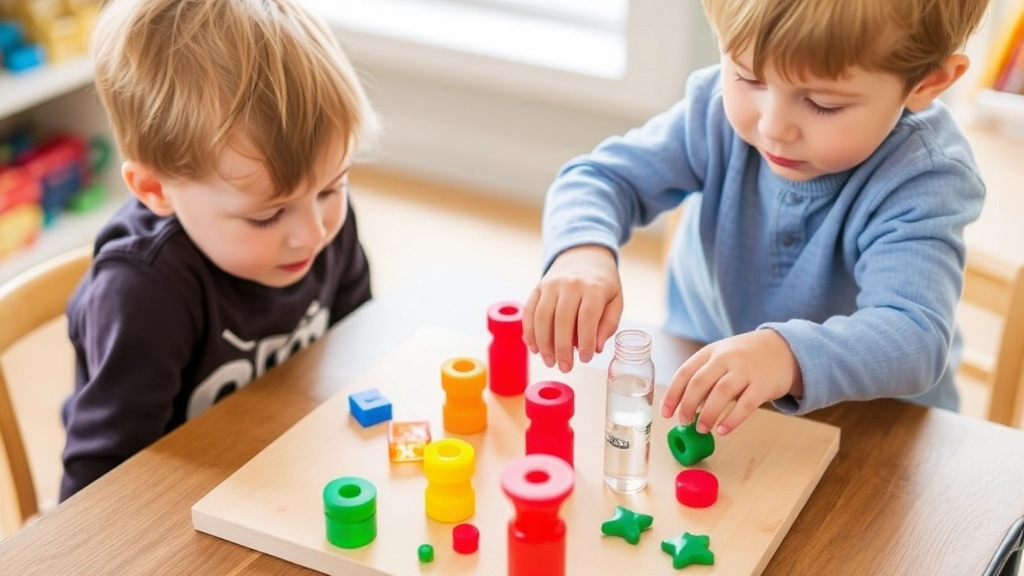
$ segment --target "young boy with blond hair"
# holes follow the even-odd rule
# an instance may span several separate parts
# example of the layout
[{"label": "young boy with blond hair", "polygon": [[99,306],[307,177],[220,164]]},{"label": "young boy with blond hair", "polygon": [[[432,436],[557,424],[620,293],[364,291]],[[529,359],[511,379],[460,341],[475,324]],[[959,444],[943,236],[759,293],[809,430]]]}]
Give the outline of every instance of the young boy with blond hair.
[{"label": "young boy with blond hair", "polygon": [[294,0],[111,0],[102,12],[94,33],[95,82],[124,160],[121,173],[133,197],[98,234],[93,265],[68,304],[69,333],[76,349],[76,385],[64,411],[67,433],[60,500],[66,499],[144,447],[323,335],[327,329],[370,298],[369,269],[348,200],[347,175],[358,141],[372,132],[375,118],[354,71],[327,27]]},{"label": "young boy with blond hair", "polygon": [[969,60],[959,52],[987,9],[985,0],[702,0],[720,44],[720,64],[691,74],[683,101],[625,135],[607,139],[593,151],[566,164],[548,191],[544,219],[545,273],[524,309],[524,339],[549,365],[571,370],[574,344],[583,363],[600,351],[619,323],[623,298],[616,264],[617,247],[629,239],[631,229],[686,201],[668,260],[668,332],[708,343],[673,374],[660,411],[690,423],[699,414],[697,430],[727,434],[766,401],[787,414],[800,414],[842,401],[896,396],[955,410],[959,404],[953,382],[960,342],[954,320],[965,260],[964,227],[979,216],[985,190],[968,143],[938,97],[966,71]]}]

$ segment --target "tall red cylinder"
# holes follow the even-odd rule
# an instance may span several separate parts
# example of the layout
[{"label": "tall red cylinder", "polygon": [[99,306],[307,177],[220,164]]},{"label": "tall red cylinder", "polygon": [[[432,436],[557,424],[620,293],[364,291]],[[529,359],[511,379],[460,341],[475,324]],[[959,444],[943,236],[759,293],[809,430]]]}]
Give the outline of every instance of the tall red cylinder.
[{"label": "tall red cylinder", "polygon": [[526,389],[528,378],[528,351],[524,341],[522,323],[523,305],[517,302],[505,301],[493,304],[487,311],[488,329],[493,337],[489,350],[489,386],[492,393],[505,396],[521,395]]},{"label": "tall red cylinder", "polygon": [[574,392],[568,385],[557,381],[541,381],[528,386],[525,395],[525,412],[531,423],[525,434],[525,454],[549,454],[560,458],[574,467],[574,432],[570,424],[570,420],[574,414]]},{"label": "tall red cylinder", "polygon": [[503,468],[500,479],[502,490],[510,498],[515,509],[515,517],[509,521],[507,531],[508,543],[508,576],[564,576],[566,560],[566,524],[559,514],[559,509],[574,487],[574,469],[560,458],[546,454],[531,454],[510,462]]}]

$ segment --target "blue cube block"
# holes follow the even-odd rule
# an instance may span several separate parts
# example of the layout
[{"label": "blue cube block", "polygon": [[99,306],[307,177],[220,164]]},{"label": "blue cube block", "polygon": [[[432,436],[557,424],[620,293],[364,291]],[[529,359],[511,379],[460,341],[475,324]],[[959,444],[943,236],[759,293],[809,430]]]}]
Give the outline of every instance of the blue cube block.
[{"label": "blue cube block", "polygon": [[363,427],[368,427],[381,422],[392,420],[392,405],[388,399],[382,395],[378,389],[374,388],[348,395],[351,414]]}]

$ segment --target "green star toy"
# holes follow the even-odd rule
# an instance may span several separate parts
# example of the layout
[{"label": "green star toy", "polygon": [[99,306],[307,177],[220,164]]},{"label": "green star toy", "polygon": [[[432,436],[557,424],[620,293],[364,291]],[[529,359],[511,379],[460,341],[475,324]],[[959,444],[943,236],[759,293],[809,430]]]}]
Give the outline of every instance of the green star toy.
[{"label": "green star toy", "polygon": [[661,549],[672,556],[674,569],[680,569],[693,564],[714,565],[714,553],[709,549],[710,539],[707,535],[696,535],[687,532],[676,538],[662,540]]},{"label": "green star toy", "polygon": [[603,534],[611,536],[619,536],[628,542],[633,545],[637,545],[640,540],[641,533],[646,530],[650,529],[653,523],[653,517],[645,514],[639,514],[621,506],[616,506],[614,514],[612,518],[602,523],[601,530]]},{"label": "green star toy", "polygon": [[692,466],[714,453],[714,436],[710,433],[699,433],[696,429],[696,419],[687,426],[679,425],[672,428],[667,435],[668,444],[673,457],[684,466]]}]

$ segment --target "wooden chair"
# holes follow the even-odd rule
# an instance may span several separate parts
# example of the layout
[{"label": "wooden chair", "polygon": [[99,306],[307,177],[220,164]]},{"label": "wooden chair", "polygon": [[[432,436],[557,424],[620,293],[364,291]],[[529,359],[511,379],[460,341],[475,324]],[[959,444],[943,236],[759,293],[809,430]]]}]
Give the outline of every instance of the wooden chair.
[{"label": "wooden chair", "polygon": [[991,421],[1018,427],[1023,425],[1021,402],[1024,398],[1022,390],[1022,364],[1024,360],[1024,267],[1019,263],[1011,263],[979,250],[968,249],[962,302],[999,316],[1001,325],[996,340],[995,354],[983,354],[972,349],[969,342],[965,350],[958,376],[984,383],[990,390],[991,396],[987,410],[986,418]]},{"label": "wooden chair", "polygon": [[[0,356],[7,352],[10,347],[42,326],[64,314],[67,301],[91,262],[92,246],[86,246],[44,262],[5,283],[0,286]],[[10,476],[13,495],[3,502],[6,509],[8,504],[13,505],[13,513],[5,511],[2,517],[4,532],[10,534],[39,512],[39,504],[21,432],[3,371],[0,365],[0,446],[7,460],[1,462]]]},{"label": "wooden chair", "polygon": [[[966,266],[962,302],[968,305],[995,315],[1000,319],[1000,327],[995,339],[997,349],[992,353],[979,352],[968,341],[957,376],[958,380],[966,378],[984,384],[990,394],[985,416],[990,421],[1017,427],[1024,427],[1022,404],[1024,400],[1024,264],[1011,263],[977,249],[969,249]],[[663,262],[666,262],[674,233],[680,219],[682,208],[678,208],[667,215],[662,251]]]}]

